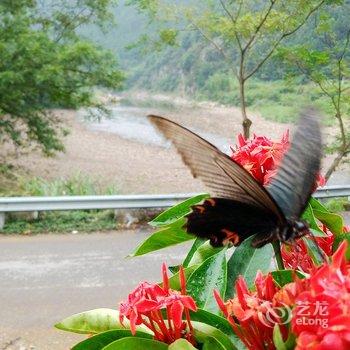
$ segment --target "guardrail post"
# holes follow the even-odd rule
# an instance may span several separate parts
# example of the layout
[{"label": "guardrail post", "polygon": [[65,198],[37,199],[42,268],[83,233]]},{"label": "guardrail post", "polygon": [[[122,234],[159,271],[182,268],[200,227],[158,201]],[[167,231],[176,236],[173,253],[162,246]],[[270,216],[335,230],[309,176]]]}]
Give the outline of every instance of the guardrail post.
[{"label": "guardrail post", "polygon": [[4,212],[0,212],[0,229],[1,231],[4,227],[5,223],[5,214]]}]

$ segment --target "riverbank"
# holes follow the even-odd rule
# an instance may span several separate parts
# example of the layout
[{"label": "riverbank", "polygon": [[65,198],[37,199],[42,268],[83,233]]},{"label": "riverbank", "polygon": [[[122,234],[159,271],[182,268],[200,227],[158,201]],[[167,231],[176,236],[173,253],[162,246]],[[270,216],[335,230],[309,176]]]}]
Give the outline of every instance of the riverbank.
[{"label": "riverbank", "polygon": [[[134,124],[120,124],[117,119],[109,120],[105,129],[101,128],[101,124],[81,121],[81,113],[69,110],[61,110],[55,112],[71,132],[64,140],[66,151],[49,158],[36,151],[26,154],[18,155],[14,152],[7,157],[9,162],[19,168],[24,177],[40,177],[48,181],[53,181],[60,178],[69,178],[76,173],[88,177],[102,187],[112,186],[116,193],[120,194],[188,192],[196,192],[205,190],[200,182],[192,178],[189,172],[173,148],[165,148],[159,144],[146,142],[146,134],[142,134]],[[130,121],[136,113],[139,123],[148,123],[143,117],[149,113],[165,115],[174,120],[206,135],[215,135],[216,139],[224,143],[234,145],[237,134],[241,132],[241,120],[238,108],[221,106],[212,102],[199,103],[169,96],[140,93],[118,96],[124,100],[129,99],[134,105],[129,111]],[[278,139],[291,125],[267,121],[258,115],[250,115],[253,122],[252,132]],[[328,138],[335,132],[333,128],[324,128]],[[328,158],[325,163],[330,163]]]}]

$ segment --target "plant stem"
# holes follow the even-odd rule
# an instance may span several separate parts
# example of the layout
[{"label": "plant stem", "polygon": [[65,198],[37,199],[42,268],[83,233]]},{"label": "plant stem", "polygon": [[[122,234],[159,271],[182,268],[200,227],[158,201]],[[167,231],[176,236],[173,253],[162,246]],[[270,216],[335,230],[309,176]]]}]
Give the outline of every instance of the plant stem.
[{"label": "plant stem", "polygon": [[279,241],[276,241],[272,243],[273,249],[274,249],[276,262],[279,270],[284,270],[285,268],[283,263],[283,259],[282,259],[280,243]]}]

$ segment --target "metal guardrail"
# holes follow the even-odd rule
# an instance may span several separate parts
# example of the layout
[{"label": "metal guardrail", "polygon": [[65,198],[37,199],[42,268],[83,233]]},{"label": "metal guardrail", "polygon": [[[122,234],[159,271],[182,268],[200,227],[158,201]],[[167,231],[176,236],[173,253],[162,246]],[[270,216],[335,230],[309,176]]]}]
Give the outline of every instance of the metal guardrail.
[{"label": "metal guardrail", "polygon": [[[149,195],[107,195],[97,196],[93,195],[83,196],[34,197],[0,197],[0,213],[8,212],[39,211],[70,210],[105,209],[121,209],[144,208],[155,208],[170,207],[179,202],[198,194],[199,193],[188,193],[186,194],[171,194]],[[346,197],[350,196],[350,185],[342,186],[325,186],[317,191],[312,195],[316,198]]]},{"label": "metal guardrail", "polygon": [[[0,230],[3,226],[5,221],[5,213],[10,212],[33,212],[44,211],[67,210],[109,209],[126,209],[149,208],[163,208],[170,207],[181,201],[196,195],[198,193],[188,193],[186,194],[147,195],[122,195],[84,196],[70,196],[48,197],[0,197]],[[350,184],[343,186],[328,186],[317,190],[314,194],[315,198],[350,197]]]},{"label": "metal guardrail", "polygon": [[350,196],[350,185],[334,185],[332,186],[326,186],[318,189],[313,195],[313,197],[320,199],[325,198],[348,197]]},{"label": "metal guardrail", "polygon": [[0,212],[42,211],[67,210],[105,209],[118,209],[155,208],[170,207],[179,202],[197,194],[192,193],[187,194],[148,195],[98,195],[76,196],[39,197],[0,197]]}]

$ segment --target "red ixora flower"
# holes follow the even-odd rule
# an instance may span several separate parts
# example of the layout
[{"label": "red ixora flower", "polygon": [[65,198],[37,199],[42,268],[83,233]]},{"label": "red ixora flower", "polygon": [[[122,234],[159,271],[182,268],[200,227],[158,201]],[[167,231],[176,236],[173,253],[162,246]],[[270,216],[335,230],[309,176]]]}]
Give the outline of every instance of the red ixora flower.
[{"label": "red ixora flower", "polygon": [[[235,147],[231,147],[232,153],[231,158],[242,166],[251,173],[254,178],[263,185],[267,185],[271,180],[273,176],[277,173],[278,166],[282,159],[284,154],[288,149],[290,145],[289,136],[289,131],[287,130],[284,134],[279,142],[275,142],[268,138],[263,136],[258,136],[254,134],[252,140],[246,140],[242,134],[238,135],[237,144]],[[317,179],[317,186],[325,186],[325,178],[319,175]]]},{"label": "red ixora flower", "polygon": [[272,176],[276,173],[277,167],[282,158],[284,153],[289,147],[289,130],[282,137],[281,142],[274,142],[268,138],[263,136],[258,136],[254,134],[252,140],[246,140],[242,134],[238,134],[238,145],[235,147],[231,147],[232,153],[231,158],[242,166],[248,171],[249,171],[256,180],[265,185],[269,182]]},{"label": "red ixora flower", "polygon": [[[310,273],[310,272],[317,267],[312,259],[308,254],[308,250],[305,242],[301,238],[291,245],[283,244],[281,250],[283,262],[285,267],[295,270],[297,269],[306,273]],[[314,237],[319,247],[324,253],[326,256],[331,257],[333,254],[334,235],[324,224],[320,227],[325,234],[325,237]],[[348,227],[344,225],[343,229],[343,233],[347,233],[350,231]]]},{"label": "red ixora flower", "polygon": [[347,241],[343,241],[333,256],[331,264],[324,264],[319,268],[312,271],[308,280],[301,282],[295,282],[298,284],[303,284],[303,292],[298,294],[295,301],[296,305],[293,310],[292,325],[292,332],[298,336],[296,350],[346,350],[350,349],[350,266],[346,259],[346,253],[348,245]]},{"label": "red ixora flower", "polygon": [[[154,334],[154,339],[164,342],[169,344],[180,338],[185,338],[194,345],[195,342],[193,336],[193,329],[191,324],[189,311],[196,311],[197,307],[192,297],[186,295],[186,282],[183,267],[180,268],[179,273],[181,291],[172,290],[169,286],[169,279],[167,273],[167,268],[164,263],[162,266],[163,280],[162,286],[145,282],[140,283],[128,296],[127,301],[121,302],[119,307],[120,317],[120,321],[122,324],[125,317],[129,319],[131,332],[135,334],[137,325],[143,324],[151,330]],[[167,316],[165,320],[163,314],[161,310],[165,310]],[[182,319],[185,314],[186,322]]]},{"label": "red ixora flower", "polygon": [[275,283],[271,274],[264,276],[259,270],[255,279],[255,291],[249,291],[246,283],[243,277],[239,276],[235,283],[236,297],[225,302],[221,298],[218,292],[214,290],[214,295],[221,310],[231,325],[236,334],[249,350],[274,350],[275,346],[273,342],[273,330],[276,323],[280,324],[280,329],[285,337],[287,334],[287,327],[284,325],[285,321],[282,317],[287,315],[283,313],[283,302],[276,302],[274,297],[280,289]]}]

